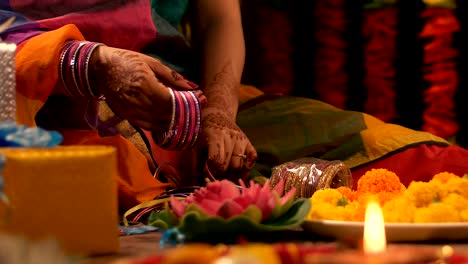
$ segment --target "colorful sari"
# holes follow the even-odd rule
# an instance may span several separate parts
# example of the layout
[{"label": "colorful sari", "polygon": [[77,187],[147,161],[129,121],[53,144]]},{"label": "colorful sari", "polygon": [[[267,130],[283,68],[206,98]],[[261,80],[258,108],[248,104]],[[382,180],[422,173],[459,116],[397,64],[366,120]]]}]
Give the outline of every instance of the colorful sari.
[{"label": "colorful sari", "polygon": [[[153,23],[150,4],[148,0],[124,1],[90,0],[86,1],[63,1],[59,4],[54,1],[9,1],[1,0],[0,23],[12,16],[16,17],[15,21],[1,36],[3,41],[16,43],[18,45],[16,58],[17,72],[17,122],[30,126],[40,125],[47,128],[59,130],[64,136],[63,145],[111,145],[117,147],[119,172],[116,176],[119,192],[119,205],[123,210],[143,201],[151,199],[166,189],[170,185],[154,179],[155,162],[151,157],[151,153],[140,130],[133,127],[127,122],[116,117],[105,104],[82,107],[88,103],[51,95],[59,80],[58,73],[58,66],[60,51],[67,40],[87,40],[104,43],[107,45],[136,51],[140,50],[156,37],[156,29]],[[99,122],[99,132],[86,125],[84,115],[92,116],[86,120],[88,124],[94,121]],[[96,113],[89,113],[93,109]]]},{"label": "colorful sari", "polygon": [[[120,119],[102,102],[97,105],[62,97],[52,96],[52,92],[58,81],[58,66],[60,50],[66,41],[74,39],[101,42],[110,46],[145,52],[158,57],[164,57],[151,48],[154,43],[175,39],[164,33],[177,32],[160,30],[170,24],[152,11],[149,0],[121,1],[106,0],[66,1],[56,5],[53,0],[38,1],[0,0],[0,23],[13,15],[17,17],[14,24],[5,32],[0,35],[4,41],[17,43],[17,122],[30,126],[39,125],[60,131],[64,137],[63,145],[111,145],[117,147],[119,172],[116,178],[118,184],[120,209],[124,210],[144,201],[151,199],[171,186],[182,185],[200,174],[199,165],[203,158],[195,149],[185,152],[171,152],[160,149],[154,143],[148,133]],[[295,97],[275,97],[259,96],[262,92],[250,86],[241,86],[242,105],[238,117],[238,123],[248,136],[259,153],[259,159],[254,171],[267,176],[273,166],[299,157],[312,156],[325,159],[341,159],[354,170],[356,180],[364,170],[377,166],[391,168],[402,175],[404,184],[413,179],[424,180],[440,169],[446,169],[461,174],[468,172],[468,152],[428,133],[416,131],[385,123],[363,113],[339,110],[329,105],[314,100]],[[177,172],[167,174],[163,183],[152,175],[165,164],[173,164]],[[401,162],[411,157],[409,165],[400,166]],[[165,1],[153,1],[153,6],[157,6]],[[160,24],[154,22],[155,17],[159,19]],[[441,164],[438,166],[425,166],[429,164]],[[442,159],[433,159],[436,154]],[[168,64],[177,65],[168,60]]]}]

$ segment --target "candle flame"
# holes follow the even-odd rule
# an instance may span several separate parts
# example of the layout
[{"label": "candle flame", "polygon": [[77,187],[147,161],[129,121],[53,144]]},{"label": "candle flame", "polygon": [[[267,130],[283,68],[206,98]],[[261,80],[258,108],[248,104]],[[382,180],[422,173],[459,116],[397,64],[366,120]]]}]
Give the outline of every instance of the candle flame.
[{"label": "candle flame", "polygon": [[364,231],[364,252],[372,254],[384,252],[386,249],[386,239],[385,228],[382,210],[377,202],[373,201],[367,205],[365,216]]}]

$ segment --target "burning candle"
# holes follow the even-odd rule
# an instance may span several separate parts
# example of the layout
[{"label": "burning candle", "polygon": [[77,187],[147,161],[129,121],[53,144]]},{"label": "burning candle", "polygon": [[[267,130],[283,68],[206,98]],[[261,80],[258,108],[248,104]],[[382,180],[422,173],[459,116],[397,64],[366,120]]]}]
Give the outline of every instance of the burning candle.
[{"label": "burning candle", "polygon": [[364,229],[364,252],[367,254],[376,254],[381,253],[386,251],[386,237],[384,220],[382,211],[378,203],[373,201],[368,204],[366,209]]},{"label": "burning candle", "polygon": [[385,224],[382,210],[378,202],[374,201],[370,201],[367,205],[365,215],[363,238],[363,248],[365,256],[365,263],[424,263],[428,261],[433,261],[438,259],[442,256],[434,248],[406,245],[397,245],[387,248]]},{"label": "burning candle", "polygon": [[16,81],[15,77],[16,73],[15,68],[15,57],[16,45],[0,42],[0,122],[7,121],[16,121]]}]

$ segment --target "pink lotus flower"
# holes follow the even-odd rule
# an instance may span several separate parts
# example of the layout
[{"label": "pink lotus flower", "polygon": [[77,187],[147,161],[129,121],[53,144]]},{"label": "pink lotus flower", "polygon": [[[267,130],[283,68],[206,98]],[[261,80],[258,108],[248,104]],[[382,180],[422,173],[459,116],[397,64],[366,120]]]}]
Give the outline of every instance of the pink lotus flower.
[{"label": "pink lotus flower", "polygon": [[295,189],[291,189],[288,193],[283,196],[284,188],[284,181],[280,181],[272,190],[268,181],[262,186],[251,181],[249,188],[240,180],[241,189],[231,181],[223,180],[209,183],[204,187],[194,192],[187,198],[183,200],[179,200],[175,197],[171,197],[170,202],[171,207],[176,216],[180,218],[185,214],[190,205],[194,205],[210,216],[219,216],[225,219],[228,219],[234,216],[241,215],[251,206],[257,207],[262,212],[261,222],[271,217],[277,216],[289,209],[295,197]]}]

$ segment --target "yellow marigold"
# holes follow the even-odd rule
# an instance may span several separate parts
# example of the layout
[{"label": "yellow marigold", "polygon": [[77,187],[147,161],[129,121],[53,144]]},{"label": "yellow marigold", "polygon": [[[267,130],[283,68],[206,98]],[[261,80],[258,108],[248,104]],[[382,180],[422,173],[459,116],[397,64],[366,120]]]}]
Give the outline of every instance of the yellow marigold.
[{"label": "yellow marigold", "polygon": [[357,201],[354,201],[352,202],[346,206],[346,210],[347,210],[350,212],[346,215],[349,217],[348,221],[355,221],[362,222],[366,219],[365,218],[366,205]]},{"label": "yellow marigold", "polygon": [[468,209],[466,209],[462,211],[461,210],[460,215],[461,221],[466,222],[468,222]]},{"label": "yellow marigold", "polygon": [[385,192],[381,192],[377,194],[376,193],[379,202],[381,205],[385,205],[387,202],[392,200],[402,195],[401,194],[400,192],[387,192],[383,191]]},{"label": "yellow marigold", "polygon": [[459,178],[461,178],[460,177],[452,173],[446,172],[440,172],[442,173],[435,174],[432,179],[431,181],[438,181],[442,183],[447,183],[448,180],[454,177]]},{"label": "yellow marigold", "polygon": [[372,201],[376,201],[381,205],[379,206],[383,206],[383,202],[381,201],[379,196],[378,194],[366,193],[360,193],[352,204],[353,208],[354,207],[355,211],[352,217],[354,221],[364,221],[365,217],[365,213],[367,205]]},{"label": "yellow marigold", "polygon": [[432,203],[427,207],[417,208],[414,214],[414,223],[430,223],[451,222],[460,222],[461,218],[459,214],[456,209],[451,206],[447,204],[439,203]]},{"label": "yellow marigold", "polygon": [[446,188],[449,193],[455,193],[460,195],[468,199],[468,179],[457,177],[459,178],[453,178],[449,179],[445,185],[446,185]]},{"label": "yellow marigold", "polygon": [[361,193],[371,193],[375,194],[383,191],[390,192],[401,191],[401,183],[399,177],[393,172],[386,169],[373,169],[366,172],[358,181],[357,191]]},{"label": "yellow marigold", "polygon": [[412,181],[404,193],[412,204],[413,203],[416,207],[425,207],[429,205],[435,201],[439,201],[447,195],[447,191],[445,187],[438,181],[430,182]]},{"label": "yellow marigold", "polygon": [[313,207],[318,204],[324,203],[328,203],[334,205],[332,206],[336,206],[338,202],[343,196],[342,192],[341,194],[337,189],[330,188],[326,188],[328,189],[324,189],[318,190],[314,193],[310,199]]},{"label": "yellow marigold", "polygon": [[310,211],[308,215],[308,219],[311,220],[340,220],[342,221],[350,219],[349,215],[350,211],[345,208],[345,206],[336,206],[329,203],[316,203],[315,205],[313,204]]},{"label": "yellow marigold", "polygon": [[357,193],[356,200],[354,200],[358,202],[365,206],[371,201],[376,201],[382,206],[387,202],[399,196],[401,196],[401,192],[389,192],[383,191],[375,194],[369,193]]},{"label": "yellow marigold", "polygon": [[468,209],[468,199],[456,193],[451,193],[449,194],[441,200],[442,203],[450,205],[456,209],[458,211],[462,211],[466,209]]},{"label": "yellow marigold", "polygon": [[409,223],[413,222],[414,214],[416,207],[404,196],[399,196],[385,203],[382,209],[384,217],[385,222],[392,222]]},{"label": "yellow marigold", "polygon": [[336,189],[338,191],[348,199],[348,201],[354,201],[356,198],[356,193],[350,188],[345,186],[341,186]]}]

